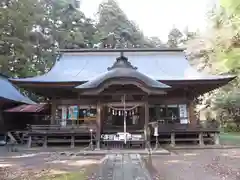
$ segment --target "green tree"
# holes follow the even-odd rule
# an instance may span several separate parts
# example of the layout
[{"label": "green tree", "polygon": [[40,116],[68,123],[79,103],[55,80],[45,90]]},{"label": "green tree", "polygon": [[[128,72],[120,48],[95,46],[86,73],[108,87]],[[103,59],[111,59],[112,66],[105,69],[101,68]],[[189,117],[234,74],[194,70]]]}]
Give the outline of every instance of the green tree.
[{"label": "green tree", "polygon": [[168,39],[167,43],[168,47],[174,48],[178,47],[181,43],[183,39],[183,33],[178,29],[174,27],[174,28],[171,29],[168,35]]},{"label": "green tree", "polygon": [[222,112],[226,113],[228,120],[232,120],[239,124],[239,115],[235,116],[240,104],[239,93],[240,82],[239,77],[240,71],[240,51],[239,47],[240,37],[240,23],[238,7],[236,4],[240,4],[236,0],[232,0],[227,2],[221,1],[221,3],[224,2],[220,7],[214,7],[213,11],[209,15],[209,24],[205,34],[204,32],[188,42],[187,54],[189,58],[195,65],[199,66],[201,70],[209,72],[215,74],[233,74],[238,77],[228,85],[209,94],[205,98],[205,102],[210,106],[211,110],[217,112],[216,114],[222,114]]},{"label": "green tree", "polygon": [[1,25],[0,34],[0,72],[4,73],[10,76],[19,77],[36,76],[34,75],[45,73],[53,65],[55,58],[54,54],[57,48],[81,48],[92,47],[93,37],[95,33],[96,29],[91,19],[85,17],[85,16],[82,12],[77,10],[66,0],[23,0],[19,1],[15,0],[6,0],[1,2],[0,7],[0,27]]},{"label": "green tree", "polygon": [[[115,48],[116,43],[112,35],[113,34],[114,34],[116,38],[120,38],[121,34],[124,33],[128,34],[128,40],[126,44],[127,47],[154,47],[155,45],[151,43],[151,41],[146,37],[142,33],[139,28],[134,22],[129,20],[126,15],[121,9],[117,3],[113,0],[107,0],[100,4],[98,12],[98,22],[96,26],[97,28],[97,33],[95,34],[95,38],[98,42],[103,41],[102,46],[102,47],[109,46],[112,48]],[[111,42],[110,44],[108,43]]]},{"label": "green tree", "polygon": [[34,74],[37,70],[36,67],[39,62],[36,56],[40,51],[39,46],[40,41],[45,44],[46,42],[44,38],[38,41],[33,42],[31,38],[35,28],[37,28],[37,24],[42,20],[44,12],[41,6],[38,1],[24,0],[19,1],[13,0],[4,0],[0,5],[0,27],[1,25],[0,34],[1,49],[0,52],[0,71],[8,75],[17,76],[26,76]]},{"label": "green tree", "polygon": [[66,0],[57,0],[47,1],[45,0],[45,3],[49,10],[47,16],[52,20],[51,27],[49,32],[57,45],[57,47],[62,48],[66,48],[70,49],[75,48],[83,48],[92,47],[93,36],[95,33],[96,29],[94,26],[93,21],[85,16],[84,13],[79,10],[75,9],[75,7]]}]

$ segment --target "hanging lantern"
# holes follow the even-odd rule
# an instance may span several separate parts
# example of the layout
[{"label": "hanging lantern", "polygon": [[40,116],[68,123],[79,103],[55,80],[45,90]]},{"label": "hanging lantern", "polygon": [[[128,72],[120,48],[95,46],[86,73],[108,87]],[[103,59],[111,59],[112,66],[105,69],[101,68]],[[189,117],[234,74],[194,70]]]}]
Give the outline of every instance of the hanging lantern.
[{"label": "hanging lantern", "polygon": [[111,108],[108,108],[108,112],[111,113]]},{"label": "hanging lantern", "polygon": [[118,111],[118,115],[121,116],[121,111]]}]

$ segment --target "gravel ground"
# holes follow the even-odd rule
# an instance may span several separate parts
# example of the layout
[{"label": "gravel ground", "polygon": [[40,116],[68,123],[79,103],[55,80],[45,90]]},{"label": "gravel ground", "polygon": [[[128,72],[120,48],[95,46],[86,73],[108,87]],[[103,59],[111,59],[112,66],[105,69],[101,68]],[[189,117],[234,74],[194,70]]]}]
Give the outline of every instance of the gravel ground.
[{"label": "gravel ground", "polygon": [[146,158],[149,169],[153,175],[155,180],[240,180],[240,149],[226,149],[222,150],[218,149],[207,149],[203,150],[186,150],[176,151],[176,154],[168,156],[152,156],[152,158]]},{"label": "gravel ground", "polygon": [[40,152],[38,153],[28,153],[24,154],[20,153],[14,153],[0,154],[0,179],[3,180],[33,180],[37,180],[41,176],[52,174],[61,174],[71,172],[76,172],[83,171],[86,176],[86,179],[91,179],[92,174],[101,162],[102,157],[98,156],[99,157],[93,156],[95,157],[87,156],[75,156],[71,154],[67,154],[61,155],[61,153],[53,152]]},{"label": "gravel ground", "polygon": [[[86,180],[95,180],[99,179],[104,180],[126,180],[136,179],[141,180],[240,180],[240,149],[203,149],[201,150],[178,150],[170,155],[166,155],[146,157],[141,158],[139,154],[118,154],[108,155],[104,157],[100,156],[77,156],[73,153],[46,152],[30,153],[25,154],[19,153],[0,153],[0,179],[3,180],[7,179],[26,180],[36,180],[39,175],[51,173],[58,173],[84,171],[86,175]],[[4,178],[7,172],[9,178]]]}]

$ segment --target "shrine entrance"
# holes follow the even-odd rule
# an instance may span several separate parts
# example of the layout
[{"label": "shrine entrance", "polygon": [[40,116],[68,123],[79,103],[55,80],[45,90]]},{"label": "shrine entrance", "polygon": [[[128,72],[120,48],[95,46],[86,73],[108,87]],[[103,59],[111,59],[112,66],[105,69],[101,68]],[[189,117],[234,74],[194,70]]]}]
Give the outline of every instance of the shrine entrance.
[{"label": "shrine entrance", "polygon": [[102,132],[101,134],[102,148],[123,148],[144,147],[144,108],[142,102],[137,102],[129,101],[129,95],[123,94],[120,99],[120,102],[116,102],[106,103],[103,108],[104,114],[102,121]]}]

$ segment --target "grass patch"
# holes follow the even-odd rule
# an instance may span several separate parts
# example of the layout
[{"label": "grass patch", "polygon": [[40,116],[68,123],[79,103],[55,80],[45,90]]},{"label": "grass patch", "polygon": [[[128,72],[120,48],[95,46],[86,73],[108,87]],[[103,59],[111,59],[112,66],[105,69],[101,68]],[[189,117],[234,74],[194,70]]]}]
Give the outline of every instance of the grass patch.
[{"label": "grass patch", "polygon": [[55,175],[51,175],[42,177],[38,180],[86,180],[86,177],[84,173],[82,172],[75,172],[71,173],[61,174]]},{"label": "grass patch", "polygon": [[240,133],[236,133],[238,132],[234,133],[220,133],[220,140],[221,144],[226,145],[240,145]]}]

